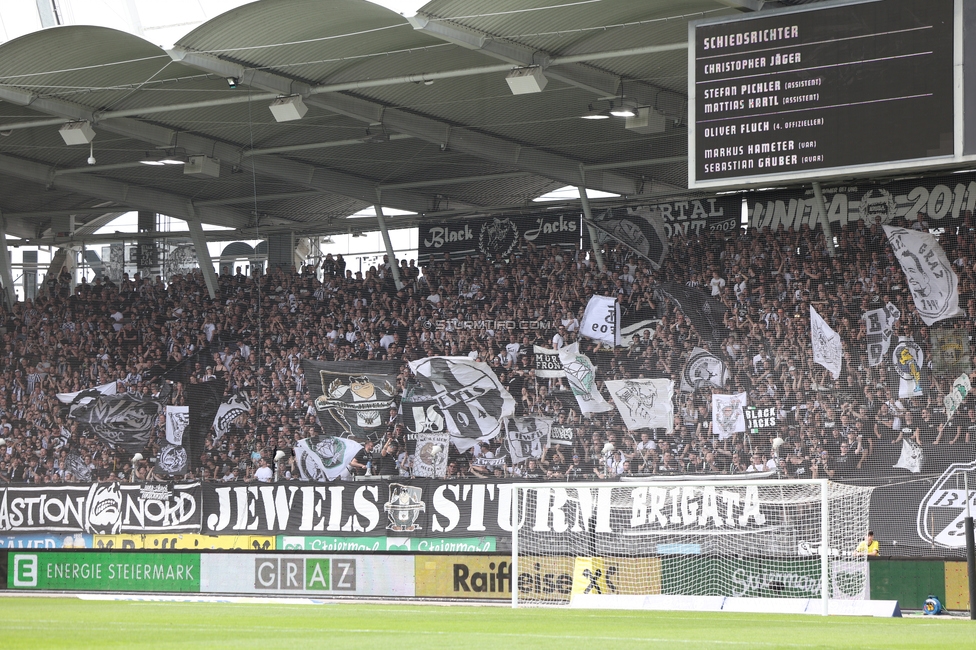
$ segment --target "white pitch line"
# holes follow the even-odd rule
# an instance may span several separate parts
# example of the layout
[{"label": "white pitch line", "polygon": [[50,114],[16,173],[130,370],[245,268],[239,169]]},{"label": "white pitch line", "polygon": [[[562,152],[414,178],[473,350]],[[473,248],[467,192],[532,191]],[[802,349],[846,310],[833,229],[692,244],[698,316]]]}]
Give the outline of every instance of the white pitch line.
[{"label": "white pitch line", "polygon": [[[530,638],[572,642],[602,641],[607,642],[637,642],[727,646],[811,648],[822,646],[818,643],[807,644],[752,641],[729,641],[703,638],[699,639],[682,639],[662,637],[587,635],[568,635],[527,633],[473,632],[443,631],[390,629],[330,628],[326,632],[331,635],[341,634],[356,635],[395,635],[399,638],[410,635],[439,637],[448,636],[459,641],[464,637],[486,637],[491,638],[508,637],[520,639]],[[125,631],[131,629],[146,631],[151,626],[142,621],[126,622],[120,621],[108,626],[86,626],[92,630]],[[238,635],[253,631],[264,631],[280,635],[283,634],[282,628],[276,625],[262,626],[247,626],[235,625],[233,632]],[[179,631],[194,630],[213,631],[213,627],[209,625],[193,626],[166,624],[158,626]],[[36,625],[4,625],[5,629],[36,630]],[[296,634],[304,634],[304,631],[296,631]]]}]

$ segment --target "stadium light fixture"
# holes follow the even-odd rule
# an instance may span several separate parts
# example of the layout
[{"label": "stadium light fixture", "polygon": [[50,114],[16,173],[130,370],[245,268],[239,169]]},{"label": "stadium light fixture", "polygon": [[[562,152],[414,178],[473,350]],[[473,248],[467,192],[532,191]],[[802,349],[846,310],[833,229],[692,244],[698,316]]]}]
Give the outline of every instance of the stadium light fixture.
[{"label": "stadium light fixture", "polygon": [[625,128],[636,133],[645,134],[650,134],[663,133],[666,129],[666,116],[655,109],[650,107],[639,107],[635,117],[628,117],[625,121]]},{"label": "stadium light fixture", "polygon": [[593,120],[602,120],[609,119],[610,115],[610,111],[606,109],[594,109],[592,103],[588,107],[588,112],[581,116],[582,119]]},{"label": "stadium light fixture", "polygon": [[80,121],[76,122],[69,122],[64,125],[58,130],[66,145],[72,146],[77,145],[90,144],[93,140],[96,134],[88,121]]},{"label": "stadium light fixture", "polygon": [[170,158],[154,159],[149,158],[138,161],[142,164],[153,166],[176,165],[181,165],[185,164],[185,161],[181,159],[169,157]]},{"label": "stadium light fixture", "polygon": [[202,155],[194,155],[189,157],[187,162],[184,166],[184,175],[197,176],[205,176],[214,178],[218,178],[220,173],[220,160]]},{"label": "stadium light fixture", "polygon": [[306,113],[308,109],[300,95],[294,95],[276,98],[269,107],[276,121],[281,122],[300,120]]},{"label": "stadium light fixture", "polygon": [[506,76],[506,80],[513,95],[537,93],[542,92],[546,86],[548,82],[540,66],[530,66],[532,67],[518,68],[513,70]]},{"label": "stadium light fixture", "polygon": [[635,102],[628,100],[622,100],[619,106],[611,107],[610,112],[611,115],[618,117],[632,118],[638,116],[638,110]]}]

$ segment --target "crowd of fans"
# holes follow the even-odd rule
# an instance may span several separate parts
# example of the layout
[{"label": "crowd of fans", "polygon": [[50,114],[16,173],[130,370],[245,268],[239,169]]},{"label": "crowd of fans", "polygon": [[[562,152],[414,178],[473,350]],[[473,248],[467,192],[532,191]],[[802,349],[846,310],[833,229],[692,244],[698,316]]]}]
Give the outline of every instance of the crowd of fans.
[{"label": "crowd of fans", "polygon": [[[199,271],[167,279],[124,276],[119,284],[103,278],[77,284],[65,273],[38,299],[15,304],[1,315],[0,408],[0,482],[57,483],[78,481],[68,462],[69,453],[78,455],[95,480],[152,480],[152,461],[165,439],[161,417],[139,462],[70,419],[55,395],[116,381],[120,390],[150,396],[172,381],[169,404],[186,404],[186,385],[224,376],[227,394],[247,392],[252,406],[219,441],[209,439],[196,476],[213,481],[297,479],[293,446],[320,431],[300,360],[410,360],[437,355],[475,355],[492,367],[517,401],[517,415],[545,415],[573,432],[573,445],[551,445],[542,458],[514,465],[480,460],[506,456],[499,438],[463,454],[451,447],[448,477],[485,476],[586,480],[655,474],[775,472],[781,476],[847,478],[895,474],[903,438],[922,446],[926,471],[976,456],[976,408],[966,404],[946,427],[942,400],[953,380],[923,369],[923,396],[900,401],[889,363],[868,367],[862,313],[891,302],[902,312],[893,336],[912,336],[927,353],[928,331],[916,312],[904,277],[879,223],[847,222],[833,233],[834,251],[820,228],[675,235],[666,264],[658,270],[623,246],[605,245],[603,273],[587,252],[529,246],[503,261],[443,256],[424,268],[402,261],[398,269],[404,287],[398,290],[387,265],[355,274],[330,255],[296,272],[277,269],[254,277],[222,268],[217,299],[210,299]],[[675,429],[629,432],[614,411],[584,419],[568,395],[566,381],[535,377],[533,344],[551,348],[577,341],[598,368],[598,379],[652,377],[678,378],[690,350],[710,344],[657,288],[666,280],[704,290],[727,306],[728,339],[710,348],[731,370],[725,387],[675,393]],[[624,347],[606,348],[578,335],[583,308],[592,294],[618,296],[625,314],[651,314],[655,321]],[[960,304],[968,315],[948,323],[971,332],[976,314],[976,230],[968,213],[958,223],[940,223],[939,239],[959,277]],[[776,426],[719,440],[711,431],[711,390],[727,393],[747,392],[750,406],[775,409]],[[350,467],[351,474],[410,475],[404,430],[392,411],[387,436],[365,448]],[[809,305],[842,336],[844,367],[836,380],[811,359]],[[467,321],[513,321],[529,329],[469,329]],[[895,224],[929,230],[924,214]],[[402,390],[410,376],[405,364],[398,379]]]}]

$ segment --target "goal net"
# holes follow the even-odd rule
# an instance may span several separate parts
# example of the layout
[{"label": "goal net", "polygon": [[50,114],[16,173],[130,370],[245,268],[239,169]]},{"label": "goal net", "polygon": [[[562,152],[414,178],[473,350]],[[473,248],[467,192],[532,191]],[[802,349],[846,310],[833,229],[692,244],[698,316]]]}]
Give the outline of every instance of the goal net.
[{"label": "goal net", "polygon": [[598,484],[517,484],[513,492],[513,606],[566,605],[580,595],[592,603],[594,596],[670,597],[680,609],[677,597],[732,597],[822,600],[825,613],[828,599],[867,599],[867,560],[855,551],[867,532],[871,488],[818,481],[675,480]]}]

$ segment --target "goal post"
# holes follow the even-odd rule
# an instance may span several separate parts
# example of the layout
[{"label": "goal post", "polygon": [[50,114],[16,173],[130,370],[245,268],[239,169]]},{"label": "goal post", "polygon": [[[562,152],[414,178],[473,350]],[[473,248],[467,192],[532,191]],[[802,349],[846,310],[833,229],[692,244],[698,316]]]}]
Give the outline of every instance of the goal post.
[{"label": "goal post", "polygon": [[871,488],[814,480],[731,480],[691,478],[610,483],[520,483],[512,486],[512,606],[566,606],[663,609],[755,608],[759,611],[800,611],[827,614],[830,601],[868,599],[867,559],[855,551],[867,531]]}]

